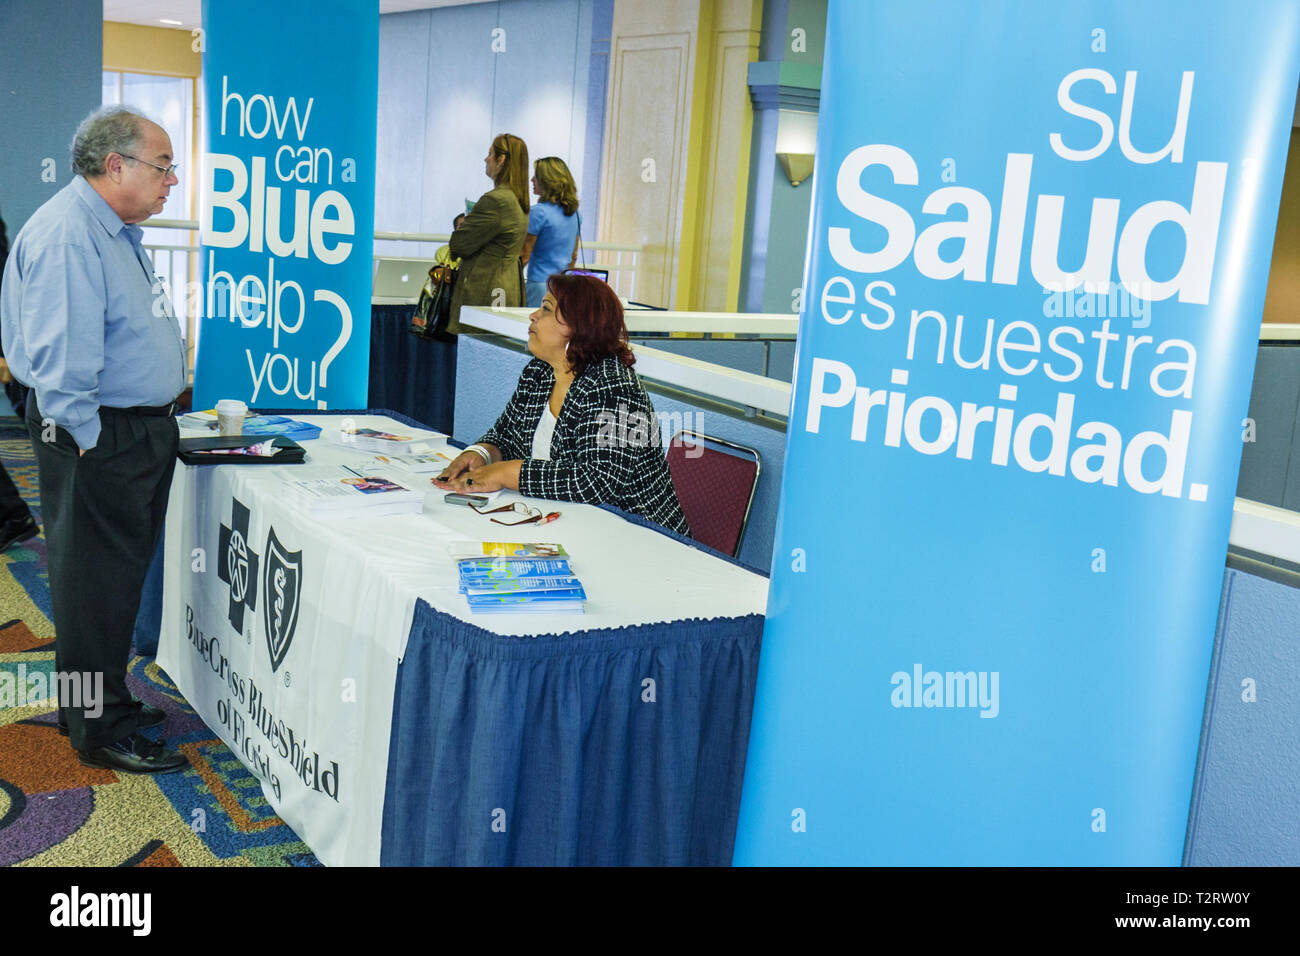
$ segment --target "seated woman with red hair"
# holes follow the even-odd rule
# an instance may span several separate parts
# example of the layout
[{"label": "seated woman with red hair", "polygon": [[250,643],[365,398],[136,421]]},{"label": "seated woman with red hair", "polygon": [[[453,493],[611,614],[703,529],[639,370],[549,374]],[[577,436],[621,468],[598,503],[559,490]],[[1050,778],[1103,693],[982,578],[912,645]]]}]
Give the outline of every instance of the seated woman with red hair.
[{"label": "seated woman with red hair", "polygon": [[523,370],[516,391],[494,426],[432,481],[441,488],[468,493],[511,489],[533,497],[615,506],[685,535],[690,533],[671,480],[652,403],[634,371],[621,302],[606,284],[592,277],[557,274],[550,277],[541,307],[530,316],[528,348],[535,357]]}]

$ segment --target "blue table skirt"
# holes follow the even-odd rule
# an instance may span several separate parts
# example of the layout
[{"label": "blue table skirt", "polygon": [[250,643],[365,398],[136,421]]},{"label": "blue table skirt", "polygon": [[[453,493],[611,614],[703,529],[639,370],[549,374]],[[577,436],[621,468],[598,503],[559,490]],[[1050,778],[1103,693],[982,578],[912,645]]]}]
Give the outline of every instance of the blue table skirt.
[{"label": "blue table skirt", "polygon": [[762,615],[522,638],[498,636],[419,602],[416,609],[406,656],[398,671],[382,832],[381,862],[386,865],[729,865],[732,857],[763,623]]},{"label": "blue table skirt", "polygon": [[411,334],[409,328],[414,309],[413,305],[376,305],[372,307],[371,322],[368,404],[373,408],[394,410],[428,427],[451,435],[453,428],[457,345],[453,336],[446,341],[424,339]]},{"label": "blue table skirt", "polygon": [[[764,619],[761,614],[526,638],[497,635],[417,602],[405,659],[398,668],[382,830],[382,864],[553,865],[557,864],[726,865],[731,864]],[[137,623],[137,650],[148,654],[156,648],[162,592],[161,541]],[[736,565],[741,563],[633,515],[603,505],[609,511]],[[429,426],[389,407],[332,411],[328,414],[382,414],[415,428]],[[267,414],[303,414],[303,409],[258,409]]]},{"label": "blue table skirt", "polygon": [[163,591],[164,566],[163,562],[165,535],[160,535],[159,540],[144,582],[142,588],[141,600],[133,630],[133,643],[136,654],[147,656],[156,656],[160,637]]}]

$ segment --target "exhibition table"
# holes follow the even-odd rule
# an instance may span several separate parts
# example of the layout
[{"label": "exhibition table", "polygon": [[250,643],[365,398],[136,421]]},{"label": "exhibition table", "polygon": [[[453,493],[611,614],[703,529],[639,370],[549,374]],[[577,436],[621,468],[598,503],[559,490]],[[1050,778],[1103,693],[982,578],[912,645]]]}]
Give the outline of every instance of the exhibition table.
[{"label": "exhibition table", "polygon": [[[325,520],[311,518],[286,495],[284,482],[298,466],[177,466],[168,514],[160,664],[202,718],[259,779],[270,804],[326,864],[409,864],[730,863],[767,591],[767,578],[638,520],[595,506],[548,503],[562,518],[540,529],[503,527],[430,489],[421,514]],[[459,592],[450,542],[551,540],[565,545],[587,592],[586,614],[472,616]],[[314,464],[358,464],[370,455],[320,440],[303,443]],[[360,426],[416,431],[390,417],[359,413],[301,416],[330,429],[349,416]]]}]

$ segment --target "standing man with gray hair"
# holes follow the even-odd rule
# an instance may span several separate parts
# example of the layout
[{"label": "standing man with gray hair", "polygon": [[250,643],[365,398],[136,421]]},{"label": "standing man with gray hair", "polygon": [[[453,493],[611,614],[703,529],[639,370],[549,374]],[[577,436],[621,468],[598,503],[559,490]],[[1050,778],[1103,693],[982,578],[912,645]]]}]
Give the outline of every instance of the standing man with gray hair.
[{"label": "standing man with gray hair", "polygon": [[80,687],[102,685],[101,700],[60,701],[59,724],[85,765],[135,773],[173,772],[186,766],[186,757],[138,733],[165,720],[164,712],[134,699],[125,685],[131,637],[146,572],[161,532],[179,438],[174,401],[185,386],[185,359],[178,320],[141,244],[140,222],[161,211],[176,178],[170,139],[162,128],[127,107],[102,107],[79,125],[72,147],[73,180],[30,217],[15,240],[0,288],[0,324],[5,354],[14,377],[31,388],[26,420],[36,448],[56,639],[56,672],[81,675]]}]

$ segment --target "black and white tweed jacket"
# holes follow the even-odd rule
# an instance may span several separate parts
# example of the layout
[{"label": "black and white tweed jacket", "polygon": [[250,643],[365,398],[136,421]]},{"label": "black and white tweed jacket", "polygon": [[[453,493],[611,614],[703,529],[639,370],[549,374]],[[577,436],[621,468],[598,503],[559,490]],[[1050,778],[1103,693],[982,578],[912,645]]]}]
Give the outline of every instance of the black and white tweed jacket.
[{"label": "black and white tweed jacket", "polygon": [[496,445],[505,460],[522,459],[518,489],[525,495],[557,500],[613,505],[686,535],[690,531],[675,493],[661,442],[658,422],[651,401],[635,372],[612,355],[592,365],[572,382],[560,412],[553,436],[549,461],[531,459],[533,438],[554,384],[554,372],[546,362],[534,358],[523,370],[516,391],[493,427],[477,441]]}]

